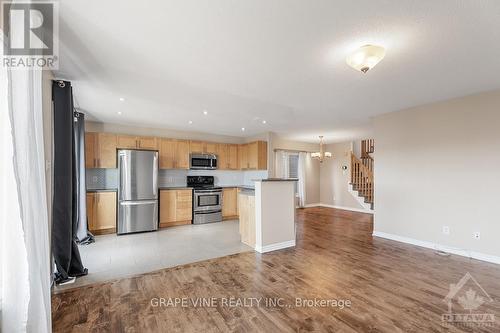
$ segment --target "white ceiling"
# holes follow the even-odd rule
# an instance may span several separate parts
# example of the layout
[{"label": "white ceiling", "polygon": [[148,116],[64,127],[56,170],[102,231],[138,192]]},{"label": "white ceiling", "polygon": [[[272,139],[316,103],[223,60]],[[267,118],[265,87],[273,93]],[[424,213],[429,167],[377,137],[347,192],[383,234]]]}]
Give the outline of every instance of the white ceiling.
[{"label": "white ceiling", "polygon": [[[329,143],[369,135],[371,116],[413,106],[487,90],[500,89],[500,1],[422,0],[353,0],[345,1],[323,0],[188,0],[177,1],[72,0],[60,3],[60,69],[55,76],[73,81],[77,106],[95,120],[109,122],[241,136],[250,136],[267,131],[274,131],[290,139],[317,142],[317,136],[323,133]],[[365,76],[345,65],[345,58],[351,50],[368,43],[386,46],[386,58]]]}]

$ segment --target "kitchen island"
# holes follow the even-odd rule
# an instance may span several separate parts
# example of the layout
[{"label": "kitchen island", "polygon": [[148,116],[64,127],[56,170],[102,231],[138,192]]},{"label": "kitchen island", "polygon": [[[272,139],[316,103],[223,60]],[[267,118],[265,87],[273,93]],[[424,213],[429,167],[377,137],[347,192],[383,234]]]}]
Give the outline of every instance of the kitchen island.
[{"label": "kitchen island", "polygon": [[255,181],[255,190],[240,191],[239,195],[240,215],[240,233],[242,242],[252,247],[258,252],[263,253],[295,246],[295,194],[294,183],[297,179],[274,179],[264,179]]}]

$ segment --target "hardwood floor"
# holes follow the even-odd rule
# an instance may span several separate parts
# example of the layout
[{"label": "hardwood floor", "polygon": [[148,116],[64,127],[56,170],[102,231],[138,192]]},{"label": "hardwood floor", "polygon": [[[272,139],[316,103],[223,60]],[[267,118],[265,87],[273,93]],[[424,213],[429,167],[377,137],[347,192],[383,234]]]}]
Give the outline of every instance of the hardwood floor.
[{"label": "hardwood floor", "polygon": [[[243,253],[196,263],[67,291],[52,296],[53,328],[55,332],[84,332],[88,331],[129,332],[201,332],[236,331],[285,332],[308,331],[337,332],[500,332],[500,266],[456,256],[442,257],[427,249],[372,237],[372,219],[370,215],[326,208],[310,208],[297,211],[297,247],[265,254]],[[456,284],[468,271],[492,299],[482,295],[484,303],[474,313],[493,314],[497,318],[493,326],[443,326],[441,317],[449,308],[443,300],[448,293],[451,284]],[[332,300],[337,299],[351,300],[351,307],[295,307],[296,298]],[[155,298],[188,298],[188,307],[155,306]],[[195,307],[193,303],[199,297],[215,297],[218,306]],[[229,297],[246,299],[248,306],[232,307],[221,303]],[[283,299],[279,305],[265,306],[265,299],[258,305],[250,303],[250,298]],[[454,302],[452,309],[458,313],[470,313]],[[477,289],[477,286],[467,284],[466,288]]]}]

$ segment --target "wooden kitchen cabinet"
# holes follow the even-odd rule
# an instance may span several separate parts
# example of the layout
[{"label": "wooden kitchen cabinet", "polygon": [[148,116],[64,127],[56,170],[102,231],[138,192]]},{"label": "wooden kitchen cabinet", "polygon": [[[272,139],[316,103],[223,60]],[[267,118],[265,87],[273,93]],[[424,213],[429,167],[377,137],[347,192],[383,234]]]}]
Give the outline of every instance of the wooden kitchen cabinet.
[{"label": "wooden kitchen cabinet", "polygon": [[117,147],[121,149],[136,149],[137,147],[137,140],[136,136],[120,135],[119,135],[117,139]]},{"label": "wooden kitchen cabinet", "polygon": [[159,161],[159,165],[160,169],[189,169],[189,141],[184,140],[166,139],[160,139]]},{"label": "wooden kitchen cabinet", "polygon": [[137,140],[139,149],[148,150],[158,150],[158,141],[156,137],[138,137]]},{"label": "wooden kitchen cabinet", "polygon": [[117,136],[109,133],[103,133],[85,132],[85,164],[86,168],[116,168],[117,166],[116,158]]},{"label": "wooden kitchen cabinet", "polygon": [[96,139],[97,133],[91,132],[86,132],[85,135],[85,167],[88,168],[95,168],[96,166]]},{"label": "wooden kitchen cabinet", "polygon": [[255,196],[241,193],[238,195],[239,217],[239,231],[242,242],[254,248],[256,239],[255,218]]},{"label": "wooden kitchen cabinet", "polygon": [[170,190],[160,190],[160,215],[159,219],[160,223],[160,227],[165,227],[192,223],[192,189],[172,189]]},{"label": "wooden kitchen cabinet", "polygon": [[103,234],[116,232],[116,192],[112,191],[104,191],[102,192],[88,192],[86,200],[87,206],[87,217],[89,230],[94,234]]},{"label": "wooden kitchen cabinet", "polygon": [[239,169],[239,165],[238,146],[237,144],[218,144],[218,152],[217,156],[218,160],[218,168],[225,170],[235,170]]},{"label": "wooden kitchen cabinet", "polygon": [[238,215],[238,189],[236,188],[223,188],[222,212],[223,218],[223,219],[227,219],[236,218]]},{"label": "wooden kitchen cabinet", "polygon": [[239,151],[238,146],[237,144],[229,144],[228,147],[227,153],[228,169],[235,170],[239,169],[239,162],[238,155]]},{"label": "wooden kitchen cabinet", "polygon": [[205,151],[205,142],[199,141],[190,141],[190,152],[193,153],[204,153]]},{"label": "wooden kitchen cabinet", "polygon": [[145,137],[125,135],[119,135],[117,140],[117,144],[118,148],[123,149],[134,149],[153,150],[157,150],[158,146],[157,137]]},{"label": "wooden kitchen cabinet", "polygon": [[240,145],[240,152],[239,156],[240,164],[240,168],[244,170],[263,170],[267,169],[267,142],[263,141],[256,141],[246,144]]},{"label": "wooden kitchen cabinet", "polygon": [[218,155],[219,151],[218,152],[219,145],[216,143],[210,142],[206,142],[205,145],[205,150],[204,152],[208,154],[213,154]]}]

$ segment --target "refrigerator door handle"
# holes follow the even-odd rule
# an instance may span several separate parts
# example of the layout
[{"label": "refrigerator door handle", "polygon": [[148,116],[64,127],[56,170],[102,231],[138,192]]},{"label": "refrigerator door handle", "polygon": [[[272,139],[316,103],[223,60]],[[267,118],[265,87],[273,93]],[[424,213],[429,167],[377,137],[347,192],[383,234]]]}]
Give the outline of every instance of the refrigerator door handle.
[{"label": "refrigerator door handle", "polygon": [[124,206],[139,205],[156,204],[157,202],[157,200],[143,200],[139,201],[120,201],[120,205]]}]

